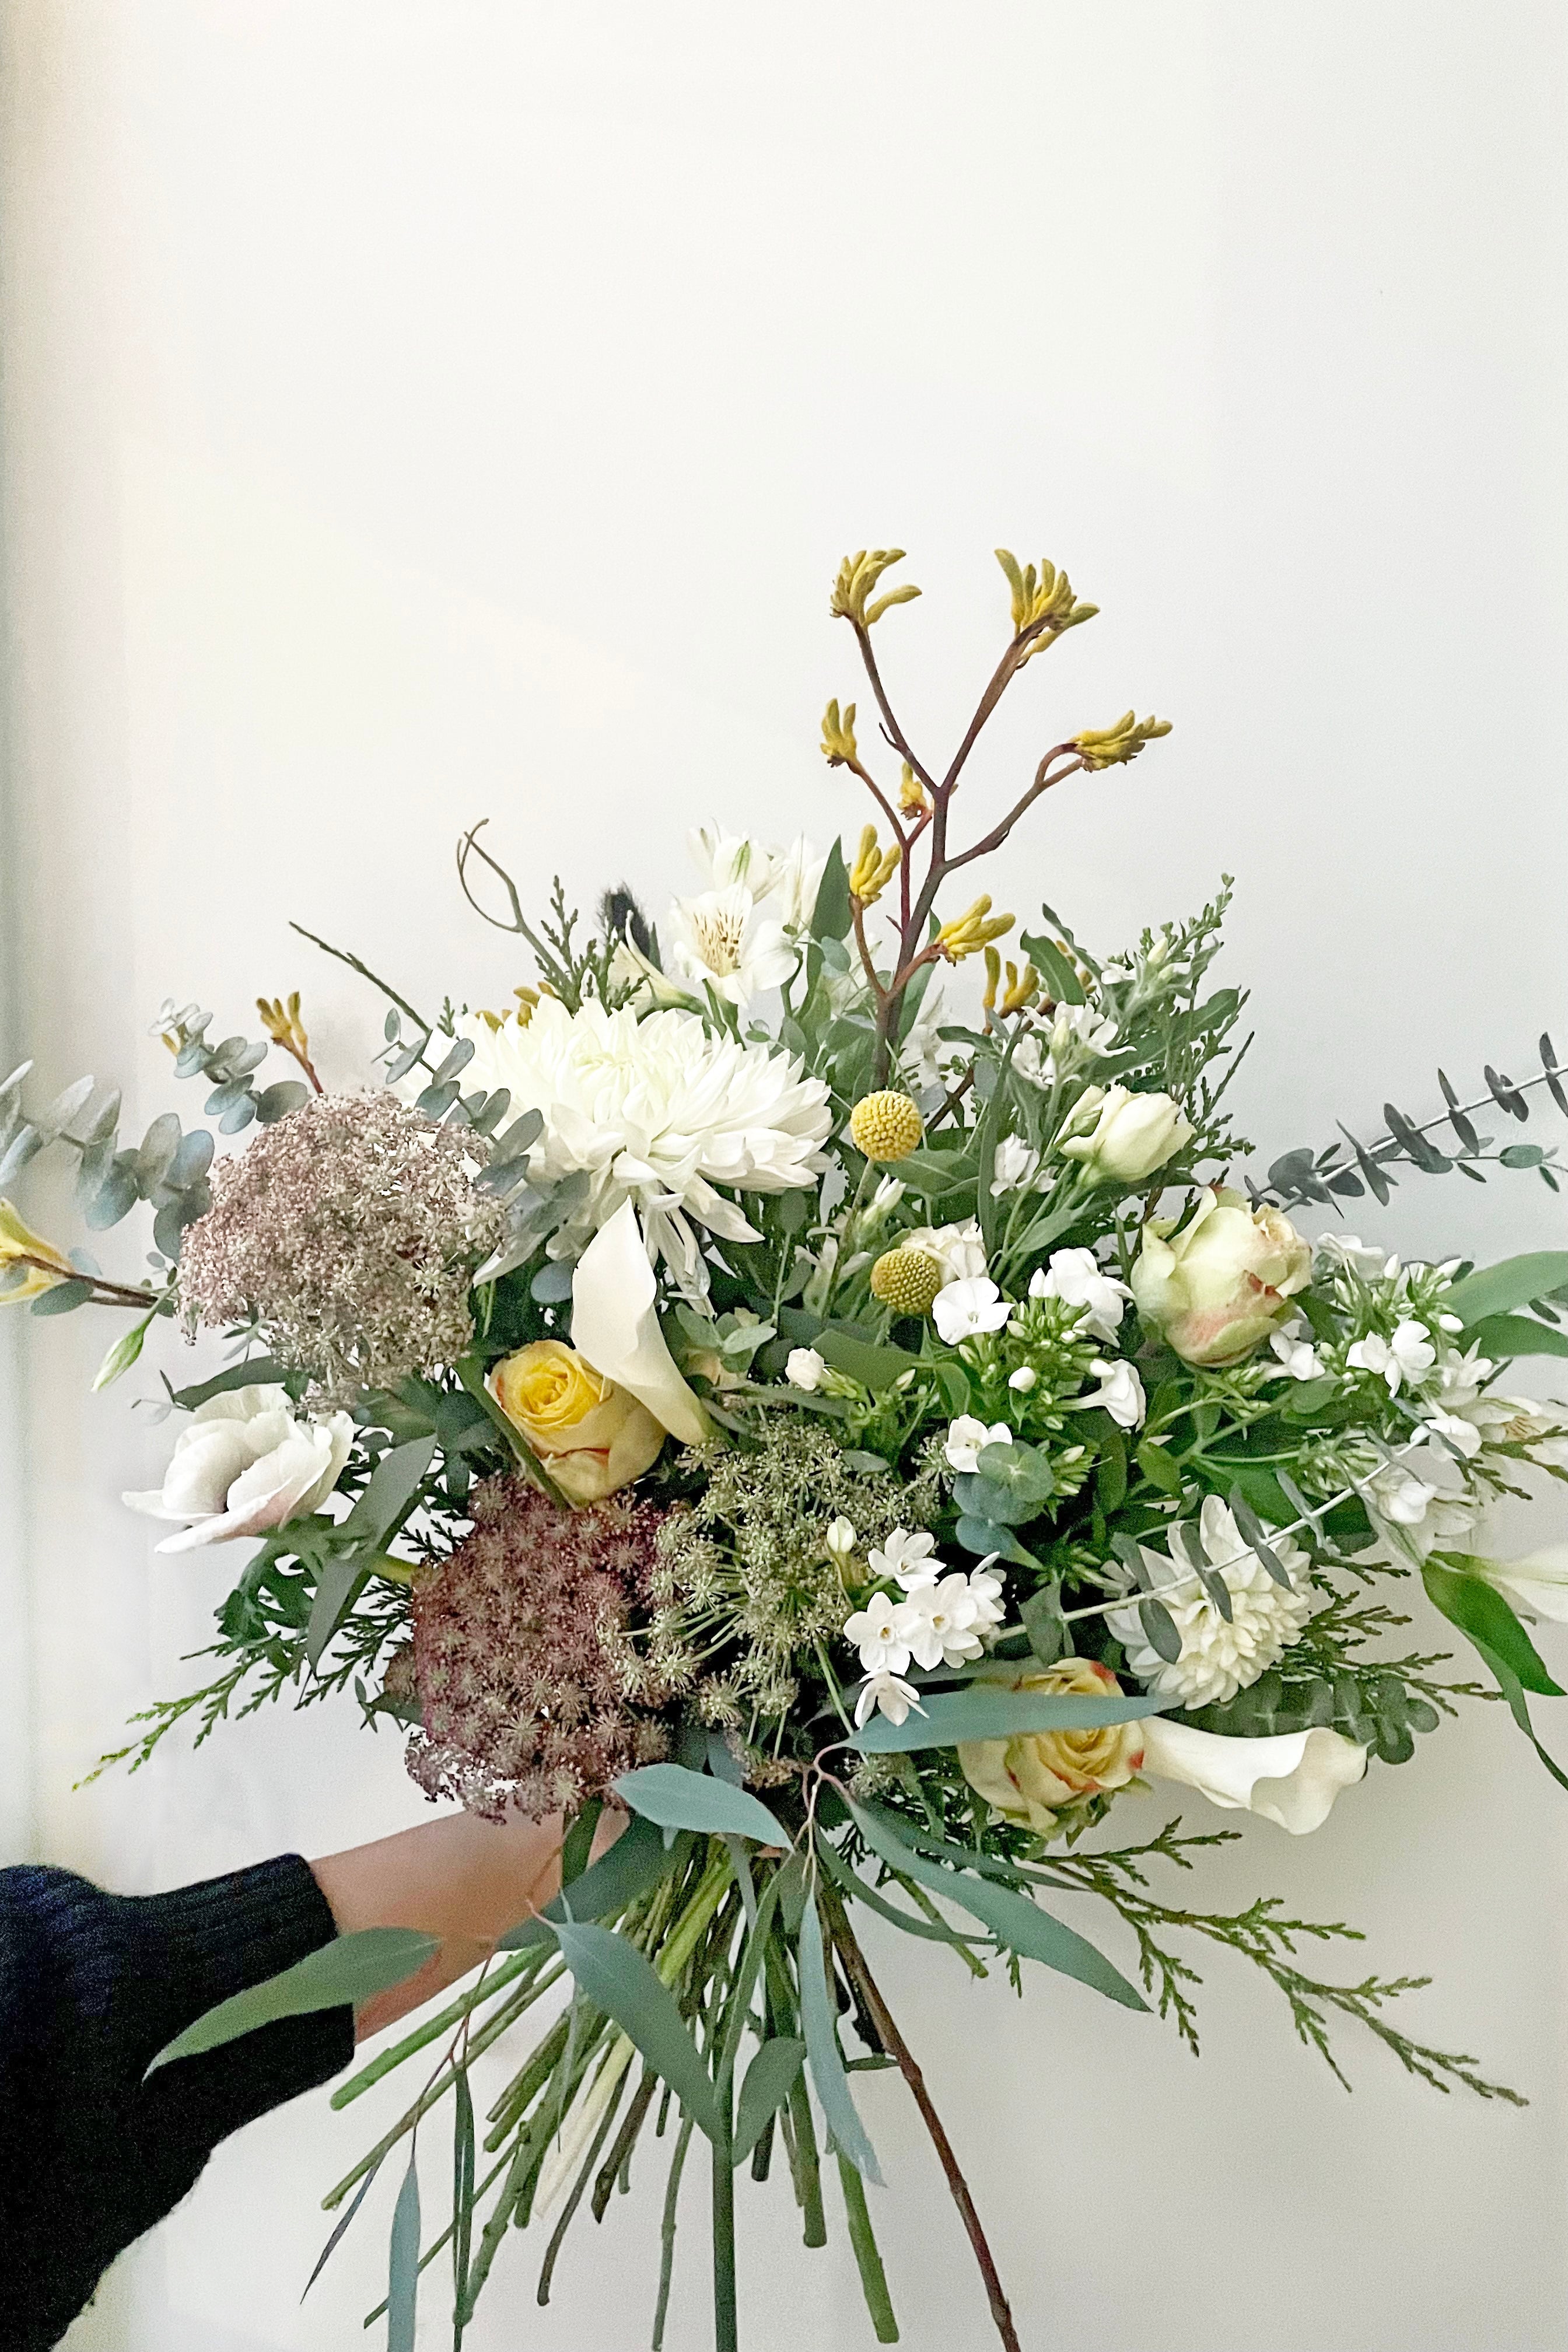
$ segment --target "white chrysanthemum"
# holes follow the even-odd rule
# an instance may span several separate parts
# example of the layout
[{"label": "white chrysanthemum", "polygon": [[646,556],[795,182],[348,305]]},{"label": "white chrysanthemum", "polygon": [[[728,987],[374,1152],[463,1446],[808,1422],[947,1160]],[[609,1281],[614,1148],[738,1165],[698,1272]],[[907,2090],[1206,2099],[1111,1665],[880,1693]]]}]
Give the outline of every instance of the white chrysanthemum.
[{"label": "white chrysanthemum", "polygon": [[695,1013],[662,1009],[639,1021],[629,1008],[612,1013],[591,1000],[574,1015],[557,999],[543,997],[523,1028],[509,1022],[494,1032],[477,1015],[457,1024],[476,1048],[464,1077],[469,1087],[509,1089],[511,1117],[536,1108],[546,1123],[531,1156],[531,1173],[549,1182],[580,1171],[591,1178],[587,1198],[551,1246],[558,1255],[574,1256],[626,1199],[636,1200],[649,1240],[687,1283],[700,1280],[700,1248],[692,1220],[723,1238],[742,1243],[758,1237],[741,1210],[714,1187],[768,1194],[814,1185],[827,1163],[820,1148],[832,1126],[826,1084],[805,1076],[797,1056],[712,1035]]},{"label": "white chrysanthemum", "polygon": [[[1299,1637],[1312,1610],[1308,1556],[1290,1536],[1269,1536],[1269,1549],[1292,1579],[1290,1590],[1279,1585],[1240,1536],[1231,1511],[1212,1496],[1203,1503],[1198,1538],[1205,1559],[1222,1578],[1231,1598],[1232,1618],[1227,1622],[1205,1590],[1193,1578],[1186,1558],[1140,1547],[1155,1597],[1164,1603],[1182,1638],[1181,1656],[1168,1664],[1146,1641],[1135,1606],[1110,1612],[1109,1622],[1126,1647],[1128,1667],[1154,1695],[1175,1697],[1187,1708],[1227,1701],[1257,1680]],[[1194,1539],[1191,1529],[1173,1530],[1172,1551]]]}]

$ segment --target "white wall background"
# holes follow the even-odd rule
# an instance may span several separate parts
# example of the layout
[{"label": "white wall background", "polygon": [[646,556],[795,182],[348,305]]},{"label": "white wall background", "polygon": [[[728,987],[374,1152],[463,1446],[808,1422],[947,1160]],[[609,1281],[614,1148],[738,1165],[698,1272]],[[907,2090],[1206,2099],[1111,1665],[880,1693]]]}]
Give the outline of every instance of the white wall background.
[{"label": "white wall background", "polygon": [[[766,832],[862,821],[814,750],[822,701],[856,686],[825,592],[845,547],[901,541],[927,600],[888,623],[886,657],[916,728],[942,741],[1001,642],[996,541],[1064,562],[1105,614],[1029,675],[973,782],[990,803],[1063,728],[1153,707],[1179,724],[1135,769],[1064,792],[1013,859],[1015,896],[1047,895],[1102,942],[1196,902],[1222,866],[1240,877],[1234,952],[1262,1034],[1245,1094],[1254,1129],[1275,1150],[1434,1096],[1431,1067],[1526,1066],[1543,1022],[1568,1032],[1561,942],[1568,14],[1560,0],[1025,5],[540,5],[530,0],[7,0],[0,210],[10,815],[3,841],[21,999],[7,1019],[56,1085],[88,1067],[125,1078],[136,1118],[164,1106],[170,1078],[146,1024],[166,992],[242,1025],[254,995],[300,986],[326,1066],[355,1072],[376,1007],[285,929],[289,915],[357,947],[416,997],[499,998],[524,971],[460,906],[450,867],[456,829],[479,814],[536,889],[556,867],[585,899],[626,871],[658,902],[683,877],[683,830],[713,812]],[[1564,2324],[1564,1804],[1490,1709],[1354,1795],[1300,1845],[1259,1822],[1203,1880],[1211,1903],[1277,1887],[1294,1908],[1364,1926],[1369,1966],[1436,1969],[1417,2023],[1531,2093],[1524,2116],[1425,2093],[1352,2041],[1352,2100],[1296,2046],[1267,1991],[1215,1960],[1201,2068],[1162,2030],[1042,1979],[1023,2008],[900,1948],[885,1969],[984,2201],[1029,2345],[1150,2352],[1546,2352]],[[167,1438],[84,1391],[105,1335],[86,1318],[23,1326],[26,1547],[6,1553],[6,1839],[130,1889],[168,1885],[293,1844],[312,1852],[418,1817],[395,1749],[324,1714],[245,1724],[131,1780],[72,1787],[135,1705],[183,1686],[221,1580],[210,1563],[156,1561],[117,1493],[152,1481]],[[383,2263],[388,2188],[301,2313],[321,2194],[370,2133],[310,2100],[221,2152],[192,2202],[119,2269],[71,2344],[124,2352],[276,2352],[355,2343]],[[618,2352],[645,2341],[656,2223],[650,2177],[604,2238],[569,2244],[550,2313],[533,2310],[534,2246],[513,2245],[471,2344]],[[912,2352],[987,2340],[984,2305],[933,2164],[895,2081],[869,2077],[866,2104],[898,2193],[878,2210]],[[748,2352],[868,2340],[847,2252],[799,2253],[786,2189],[743,2198]],[[1405,1188],[1383,1227],[1410,1251],[1561,1243],[1562,1209],[1521,1180]],[[681,2352],[707,2344],[699,2190],[671,2327]]]}]

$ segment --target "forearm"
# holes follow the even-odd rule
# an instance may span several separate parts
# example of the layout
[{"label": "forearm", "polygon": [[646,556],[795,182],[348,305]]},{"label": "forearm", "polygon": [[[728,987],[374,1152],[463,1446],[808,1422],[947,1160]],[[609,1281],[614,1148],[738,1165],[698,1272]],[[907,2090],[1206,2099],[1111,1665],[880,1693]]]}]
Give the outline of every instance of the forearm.
[{"label": "forearm", "polygon": [[[356,2038],[363,2040],[385,2028],[482,1962],[501,1934],[544,1907],[559,1890],[563,1823],[559,1815],[536,1822],[515,1818],[500,1825],[460,1812],[311,1863],[310,1867],[342,1933],[384,1926],[414,1927],[442,1938],[442,1948],[414,1977],[375,1997],[355,2013]],[[624,1826],[625,1815],[606,1809],[595,1843],[595,1853],[603,1851]]]}]

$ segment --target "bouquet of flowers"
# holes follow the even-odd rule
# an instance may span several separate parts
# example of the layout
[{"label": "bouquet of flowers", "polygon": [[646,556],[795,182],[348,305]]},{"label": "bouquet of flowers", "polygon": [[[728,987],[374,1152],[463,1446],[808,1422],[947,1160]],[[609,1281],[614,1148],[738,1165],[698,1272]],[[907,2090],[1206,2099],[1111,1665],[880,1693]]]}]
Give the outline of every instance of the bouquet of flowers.
[{"label": "bouquet of flowers", "polygon": [[[511,2226],[548,2230],[540,2298],[583,2201],[596,2219],[657,2140],[668,2162],[653,2346],[662,2343],[681,2179],[695,2140],[711,2163],[715,2342],[738,2344],[733,2182],[786,2172],[808,2247],[826,2239],[827,2150],[877,2340],[898,2338],[866,2189],[879,2168],[851,2088],[858,2068],[901,2070],[959,2204],[1002,2342],[1018,2339],[969,2189],[860,1940],[868,1912],[975,1976],[1055,1969],[1196,2040],[1187,1937],[1229,1948],[1275,1982],[1299,2036],[1335,2067],[1331,2025],[1363,2024],[1427,2084],[1514,2099],[1460,2056],[1411,2040],[1387,2013],[1411,1979],[1314,1978],[1301,1945],[1353,1931],[1288,1916],[1276,1895],[1211,1916],[1164,1901],[1152,1882],[1229,1833],[1124,1822],[1135,1792],[1173,1785],[1306,1833],[1358,1782],[1405,1764],[1463,1697],[1499,1695],[1531,1742],[1531,1696],[1560,1696],[1521,1619],[1568,1618],[1568,1550],[1499,1563],[1475,1549],[1481,1509],[1532,1469],[1568,1478],[1568,1412],[1508,1392],[1509,1359],[1567,1353],[1568,1253],[1490,1265],[1404,1264],[1332,1223],[1346,1199],[1385,1201],[1401,1174],[1527,1170],[1557,1190],[1554,1153],[1474,1125],[1526,1122],[1535,1088],[1568,1108],[1549,1038],[1538,1072],[1417,1122],[1391,1104],[1379,1137],[1287,1151],[1256,1177],[1226,1110],[1244,997],[1209,982],[1228,894],[1101,961],[1050,907],[1021,926],[971,881],[1047,791],[1129,764],[1168,727],[1133,714],[1055,742],[1005,815],[963,824],[971,753],[996,704],[1036,658],[1093,615],[1061,572],[998,554],[1012,596],[1007,640],[953,756],[928,765],[895,716],[875,650],[898,550],[847,558],[832,592],[863,662],[880,740],[863,750],[854,703],[826,705],[822,751],[871,796],[872,815],[847,849],[699,833],[702,887],[657,929],[622,887],[588,932],[562,891],[536,916],[476,826],[458,845],[461,887],[531,961],[506,1009],[444,1007],[434,1020],[338,948],[389,1006],[374,1083],[325,1082],[295,997],[259,1002],[266,1040],[210,1039],[207,1012],[165,1004],[157,1024],[212,1126],[161,1116],[135,1146],[89,1078],[29,1115],[19,1072],[0,1093],[0,1188],[47,1147],[71,1153],[89,1227],[153,1209],[150,1273],[122,1281],[0,1211],[4,1296],[45,1315],[100,1304],[132,1314],[98,1381],[123,1376],[163,1322],[228,1336],[227,1369],[163,1397],[180,1423],[162,1487],[125,1500],[162,1524],[164,1553],[254,1539],[218,1614],[207,1682],[141,1719],[132,1767],[173,1724],[344,1693],[371,1724],[405,1726],[413,1778],[483,1815],[563,1816],[562,1894],[516,1927],[462,1994],[336,2093],[337,2105],[422,2050],[439,2060],[403,2118],[331,2194],[353,2214],[384,2161],[407,2151],[391,2242],[387,2342],[409,2346],[419,2271],[449,2250],[457,2344]],[[197,2023],[165,2061],[300,2009],[363,1998],[421,1965],[429,1939],[386,1929],[348,1938]],[[443,2228],[422,2237],[415,2137],[444,2101],[453,2116],[455,2194]],[[469,2070],[557,1986],[548,2024],[478,2118]],[[1405,1593],[1419,1587],[1444,1625],[1405,1636]],[[599,1861],[590,1856],[606,1803],[633,1817]],[[1485,1676],[1457,1679],[1440,1636],[1453,1629]],[[1094,1937],[1094,1906],[1109,1906],[1123,1966]],[[258,1087],[269,1046],[301,1076]]]}]

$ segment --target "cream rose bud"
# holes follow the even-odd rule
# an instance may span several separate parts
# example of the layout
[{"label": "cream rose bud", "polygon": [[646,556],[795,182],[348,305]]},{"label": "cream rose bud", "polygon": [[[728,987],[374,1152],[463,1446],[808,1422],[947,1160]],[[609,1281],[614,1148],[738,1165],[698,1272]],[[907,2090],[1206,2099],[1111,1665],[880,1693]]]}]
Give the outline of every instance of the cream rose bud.
[{"label": "cream rose bud", "polygon": [[575,1503],[597,1502],[627,1484],[652,1465],[664,1443],[666,1430],[637,1398],[604,1378],[582,1355],[563,1340],[549,1339],[528,1344],[493,1367],[487,1384],[502,1412],[525,1438],[563,1493]]},{"label": "cream rose bud", "polygon": [[[1134,1721],[1082,1729],[1019,1733],[1003,1740],[960,1743],[956,1753],[968,1783],[1004,1818],[1044,1834],[1057,1826],[1058,1811],[1095,1793],[1124,1787],[1142,1767],[1145,1724]],[[982,1679],[1023,1691],[1120,1697],[1122,1694],[1114,1675],[1097,1660],[1071,1659],[1047,1669],[989,1670]]]},{"label": "cream rose bud", "polygon": [[279,1384],[257,1384],[220,1393],[198,1407],[177,1441],[161,1489],[122,1495],[127,1507],[158,1518],[181,1523],[179,1530],[156,1546],[161,1553],[171,1554],[265,1532],[317,1509],[335,1486],[350,1453],[354,1424],[342,1411],[321,1419],[296,1418],[289,1391]]},{"label": "cream rose bud", "polygon": [[805,1392],[814,1393],[819,1389],[826,1367],[826,1360],[818,1351],[807,1347],[797,1347],[791,1350],[786,1360],[785,1375],[790,1384]]},{"label": "cream rose bud", "polygon": [[1206,1187],[1180,1231],[1176,1220],[1156,1219],[1148,1223],[1131,1277],[1132,1296],[1144,1319],[1158,1328],[1177,1355],[1194,1366],[1220,1367],[1237,1363],[1296,1311],[1290,1302],[1310,1281],[1311,1250],[1287,1218],[1272,1208],[1251,1209],[1241,1193]]},{"label": "cream rose bud", "polygon": [[1062,1156],[1080,1160],[1088,1181],[1138,1183],[1180,1151],[1195,1132],[1172,1097],[1163,1092],[1133,1093],[1119,1083],[1107,1089],[1093,1086],[1086,1089],[1071,1113],[1057,1146]]}]

